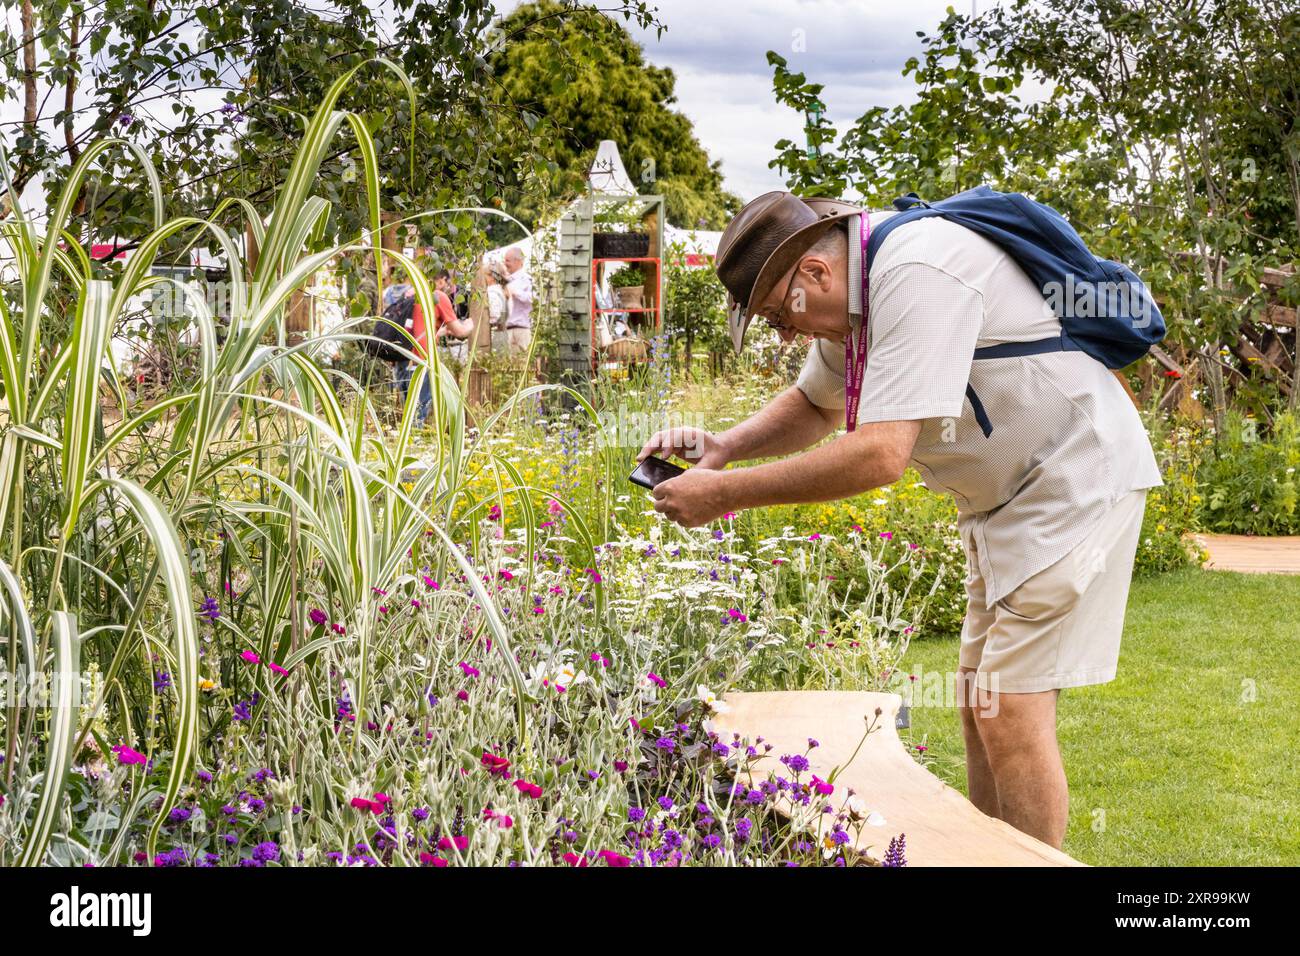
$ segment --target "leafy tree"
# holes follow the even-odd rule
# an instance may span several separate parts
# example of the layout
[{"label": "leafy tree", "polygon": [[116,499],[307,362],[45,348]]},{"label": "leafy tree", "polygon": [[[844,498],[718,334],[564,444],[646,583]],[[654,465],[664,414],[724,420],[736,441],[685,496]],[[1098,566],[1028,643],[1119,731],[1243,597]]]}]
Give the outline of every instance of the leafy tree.
[{"label": "leafy tree", "polygon": [[706,351],[730,349],[725,310],[725,291],[711,265],[703,266],[688,266],[686,246],[680,242],[670,245],[664,259],[665,329],[673,342],[683,342],[686,373],[690,374],[694,349],[699,347]]},{"label": "leafy tree", "polygon": [[[644,193],[661,192],[666,198],[668,220],[685,226],[720,229],[740,205],[739,199],[723,189],[719,161],[711,161],[695,137],[690,120],[673,109],[675,80],[672,70],[647,63],[642,49],[623,26],[594,7],[564,18],[562,5],[552,0],[540,0],[520,7],[499,23],[498,48],[491,61],[508,103],[538,116],[549,140],[547,170],[536,169],[546,194],[553,197],[580,192],[594,151],[602,139],[615,140],[634,184]],[[537,203],[524,200],[512,209],[524,221],[532,220]]]},{"label": "leafy tree", "polygon": [[[210,3],[205,0],[0,0],[22,32],[0,46],[1,96],[22,98],[23,117],[5,137],[17,192],[44,169],[51,198],[71,165],[90,142],[117,135],[137,144],[152,158],[174,213],[209,217],[225,196],[244,195],[264,212],[301,139],[302,125],[331,81],[345,69],[378,56],[397,62],[418,90],[412,148],[412,110],[398,82],[378,66],[340,105],[364,118],[382,160],[382,207],[403,214],[448,206],[505,204],[504,189],[529,189],[535,180],[519,172],[546,168],[545,143],[535,132],[536,116],[510,105],[489,65],[493,12],[488,0],[390,0],[381,17],[366,0],[268,0]],[[153,215],[139,171],[108,156],[79,196],[73,230],[128,237],[144,235]],[[344,142],[324,164],[321,188],[332,209],[317,242],[361,230],[365,220],[364,186],[354,174],[359,166]],[[426,235],[471,235],[476,223],[464,216],[445,225],[427,224]],[[643,3],[616,5],[645,26],[654,22]],[[587,9],[574,1],[554,5],[558,23]]]}]

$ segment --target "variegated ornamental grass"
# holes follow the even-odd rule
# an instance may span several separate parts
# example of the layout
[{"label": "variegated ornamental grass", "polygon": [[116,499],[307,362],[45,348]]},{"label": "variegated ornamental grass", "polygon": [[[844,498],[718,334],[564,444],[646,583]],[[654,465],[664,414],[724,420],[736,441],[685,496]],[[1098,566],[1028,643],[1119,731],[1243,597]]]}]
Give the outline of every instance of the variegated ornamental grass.
[{"label": "variegated ornamental grass", "polygon": [[[46,675],[49,693],[33,698],[10,684],[4,700],[0,864],[533,863],[841,862],[849,828],[879,826],[882,847],[892,834],[864,808],[799,769],[799,755],[768,754],[710,734],[720,692],[764,674],[814,681],[780,669],[786,648],[803,644],[817,623],[776,601],[793,573],[807,580],[809,602],[828,614],[819,543],[783,535],[746,550],[728,530],[685,532],[645,518],[626,528],[619,515],[644,503],[616,494],[623,458],[609,449],[583,462],[599,493],[539,481],[517,462],[507,425],[549,385],[526,388],[469,434],[456,381],[435,355],[418,371],[394,433],[360,384],[314,361],[311,342],[287,347],[281,318],[290,293],[337,254],[362,251],[406,265],[426,310],[433,291],[411,261],[379,248],[378,168],[368,129],[338,104],[354,70],[335,83],[314,117],[267,225],[241,200],[221,204],[244,214],[261,250],[250,282],[234,236],[215,221],[164,219],[163,196],[154,181],[155,227],[115,281],[96,280],[83,247],[62,230],[87,169],[113,142],[86,150],[42,229],[17,212],[0,226],[20,282],[0,296],[0,368],[6,402],[0,444],[0,585],[7,675]],[[191,302],[201,344],[197,374],[145,409],[136,409],[104,365],[111,332],[131,297],[163,281],[148,269],[169,238],[213,236],[231,265],[233,316],[223,342],[202,299]],[[852,536],[871,585],[840,609],[864,645],[862,681],[889,670],[912,627],[892,580],[914,585],[919,562],[905,554],[885,568],[881,543]],[[331,211],[311,185],[345,123],[362,157],[372,232],[356,242],[308,253]],[[734,790],[727,781],[737,761],[766,760],[785,780],[767,792]],[[809,814],[811,834],[777,822],[776,799],[834,803],[832,814]],[[422,374],[434,377],[432,426],[417,443],[414,408]],[[56,291],[76,299],[66,338],[50,340]],[[123,419],[110,423],[99,407],[102,389],[114,389]],[[589,423],[596,409],[574,396]]]}]

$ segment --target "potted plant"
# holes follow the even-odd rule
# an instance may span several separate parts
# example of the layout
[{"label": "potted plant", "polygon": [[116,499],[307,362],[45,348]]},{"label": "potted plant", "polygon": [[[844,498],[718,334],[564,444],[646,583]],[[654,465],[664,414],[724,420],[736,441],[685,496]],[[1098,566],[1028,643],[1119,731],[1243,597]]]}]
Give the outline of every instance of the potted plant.
[{"label": "potted plant", "polygon": [[645,301],[644,292],[648,280],[647,271],[639,264],[633,263],[616,272],[612,278],[614,296],[618,307],[626,309],[637,309],[644,308]]}]

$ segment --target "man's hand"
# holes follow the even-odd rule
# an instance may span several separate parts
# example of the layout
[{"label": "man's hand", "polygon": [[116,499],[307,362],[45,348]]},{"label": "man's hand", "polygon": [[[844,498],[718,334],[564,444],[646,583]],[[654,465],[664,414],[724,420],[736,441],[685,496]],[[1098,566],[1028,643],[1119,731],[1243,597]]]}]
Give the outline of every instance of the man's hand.
[{"label": "man's hand", "polygon": [[678,476],[659,483],[652,491],[655,510],[684,527],[697,527],[708,523],[731,509],[725,497],[724,472],[697,465]]},{"label": "man's hand", "polygon": [[659,431],[649,439],[637,456],[638,463],[651,454],[664,458],[675,457],[704,469],[722,469],[731,458],[719,437],[704,429],[682,426]]}]

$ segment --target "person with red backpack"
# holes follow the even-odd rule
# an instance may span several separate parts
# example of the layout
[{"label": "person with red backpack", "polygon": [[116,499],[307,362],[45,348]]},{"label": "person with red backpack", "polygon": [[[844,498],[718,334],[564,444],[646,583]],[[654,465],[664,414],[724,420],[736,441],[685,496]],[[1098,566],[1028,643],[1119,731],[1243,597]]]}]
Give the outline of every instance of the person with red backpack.
[{"label": "person with red backpack", "polygon": [[[761,315],[786,343],[803,334],[815,339],[796,383],[752,417],[720,434],[687,427],[660,431],[639,452],[677,456],[696,466],[653,487],[654,509],[689,528],[743,508],[847,498],[895,482],[913,465],[930,489],[953,497],[966,558],[968,603],[958,660],[958,701],[965,743],[969,798],[978,808],[1059,849],[1066,830],[1069,793],[1055,733],[1060,690],[1110,681],[1116,674],[1127,596],[1147,491],[1163,481],[1138,411],[1113,371],[1135,361],[1164,334],[1164,322],[1147,288],[1125,266],[1094,257],[1059,212],[1025,197],[980,187],[931,204],[909,195],[884,212],[777,191],[756,198],[738,213],[720,238],[714,265],[729,295],[731,336],[738,352],[752,316]],[[793,455],[753,467],[723,470],[729,462]],[[847,431],[828,443],[797,455],[831,433],[841,421]]]}]

